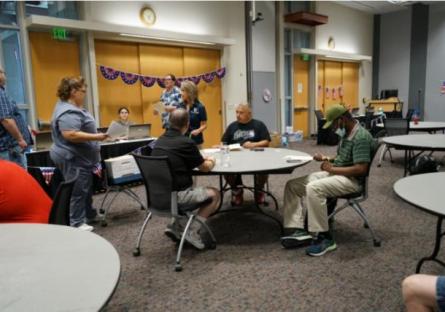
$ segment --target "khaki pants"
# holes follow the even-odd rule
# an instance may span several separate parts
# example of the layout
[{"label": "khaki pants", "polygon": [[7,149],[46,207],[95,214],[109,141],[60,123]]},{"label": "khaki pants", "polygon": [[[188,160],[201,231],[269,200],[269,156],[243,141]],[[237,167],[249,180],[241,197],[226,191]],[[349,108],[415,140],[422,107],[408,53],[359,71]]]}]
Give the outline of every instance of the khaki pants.
[{"label": "khaki pants", "polygon": [[351,178],[339,175],[332,175],[324,171],[313,173],[309,175],[290,180],[286,183],[284,197],[284,228],[304,228],[305,214],[301,200],[304,195],[307,199],[308,229],[311,232],[324,232],[329,230],[328,222],[327,207],[327,197],[335,197],[360,191],[360,186],[358,182],[355,178]]}]

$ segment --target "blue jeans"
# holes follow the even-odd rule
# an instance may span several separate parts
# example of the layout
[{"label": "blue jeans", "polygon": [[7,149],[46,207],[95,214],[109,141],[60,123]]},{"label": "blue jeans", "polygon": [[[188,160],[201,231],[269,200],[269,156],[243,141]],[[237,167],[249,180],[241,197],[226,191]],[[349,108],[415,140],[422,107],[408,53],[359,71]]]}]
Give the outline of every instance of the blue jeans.
[{"label": "blue jeans", "polygon": [[438,278],[436,284],[436,292],[437,304],[440,312],[445,312],[445,276],[438,276]]},{"label": "blue jeans", "polygon": [[2,151],[0,153],[0,158],[6,160],[17,163],[19,165],[24,168],[25,168],[25,157],[22,150],[19,146],[15,146],[15,147],[8,149],[10,150]]}]

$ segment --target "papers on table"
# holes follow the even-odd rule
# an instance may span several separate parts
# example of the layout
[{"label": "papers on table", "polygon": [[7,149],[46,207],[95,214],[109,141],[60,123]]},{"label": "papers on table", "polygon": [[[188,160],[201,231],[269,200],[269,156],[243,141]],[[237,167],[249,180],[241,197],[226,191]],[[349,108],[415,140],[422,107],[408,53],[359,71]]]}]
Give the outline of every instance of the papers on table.
[{"label": "papers on table", "polygon": [[307,156],[301,155],[303,156],[293,155],[287,155],[283,157],[284,160],[288,162],[293,162],[297,163],[301,162],[308,161],[312,160],[314,158],[311,156]]},{"label": "papers on table", "polygon": [[125,136],[128,134],[128,127],[125,126],[117,122],[113,121],[110,125],[106,133],[111,139],[113,139]]},{"label": "papers on table", "polygon": [[157,111],[157,112],[161,114],[165,112],[166,110],[165,111],[165,106],[163,102],[158,102],[153,105],[153,109]]},{"label": "papers on table", "polygon": [[208,149],[203,149],[200,151],[204,154],[212,154],[219,153],[220,151],[220,149],[218,148],[206,148]]},{"label": "papers on table", "polygon": [[229,146],[229,150],[232,151],[240,151],[242,148],[240,144],[238,143],[234,144],[230,144]]}]

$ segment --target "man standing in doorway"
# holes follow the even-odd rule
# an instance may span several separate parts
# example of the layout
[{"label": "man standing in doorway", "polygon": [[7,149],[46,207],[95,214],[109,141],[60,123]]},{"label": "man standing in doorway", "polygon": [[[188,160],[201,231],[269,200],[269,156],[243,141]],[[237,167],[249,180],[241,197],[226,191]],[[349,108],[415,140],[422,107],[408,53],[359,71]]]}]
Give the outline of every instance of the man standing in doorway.
[{"label": "man standing in doorway", "polygon": [[169,125],[169,116],[172,111],[179,107],[181,100],[181,93],[179,88],[176,85],[175,87],[176,79],[175,75],[171,74],[167,74],[164,79],[165,89],[161,95],[160,100],[164,104],[165,112],[163,112],[161,116],[162,120],[162,128],[167,129]]},{"label": "man standing in doorway", "polygon": [[5,90],[6,74],[2,67],[0,69],[0,158],[14,162],[23,167],[25,166],[25,160],[23,152],[28,145],[27,142],[31,142],[30,134],[26,124],[18,109],[16,103],[7,95]]}]

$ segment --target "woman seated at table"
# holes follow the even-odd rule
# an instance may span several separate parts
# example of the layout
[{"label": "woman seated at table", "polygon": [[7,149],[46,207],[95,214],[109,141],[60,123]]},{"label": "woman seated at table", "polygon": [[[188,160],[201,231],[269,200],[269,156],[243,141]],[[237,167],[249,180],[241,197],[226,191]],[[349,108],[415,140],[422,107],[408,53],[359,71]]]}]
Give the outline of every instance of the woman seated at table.
[{"label": "woman seated at table", "polygon": [[120,107],[118,111],[119,117],[118,119],[113,122],[117,123],[126,128],[126,133],[116,138],[113,139],[117,140],[124,139],[128,139],[129,130],[129,126],[134,124],[133,122],[129,120],[129,116],[130,112],[128,108],[124,106],[122,107]]},{"label": "woman seated at table", "polygon": [[26,172],[23,168],[12,162],[0,159],[0,223],[48,223],[49,216],[52,202],[48,196],[33,177]]}]

